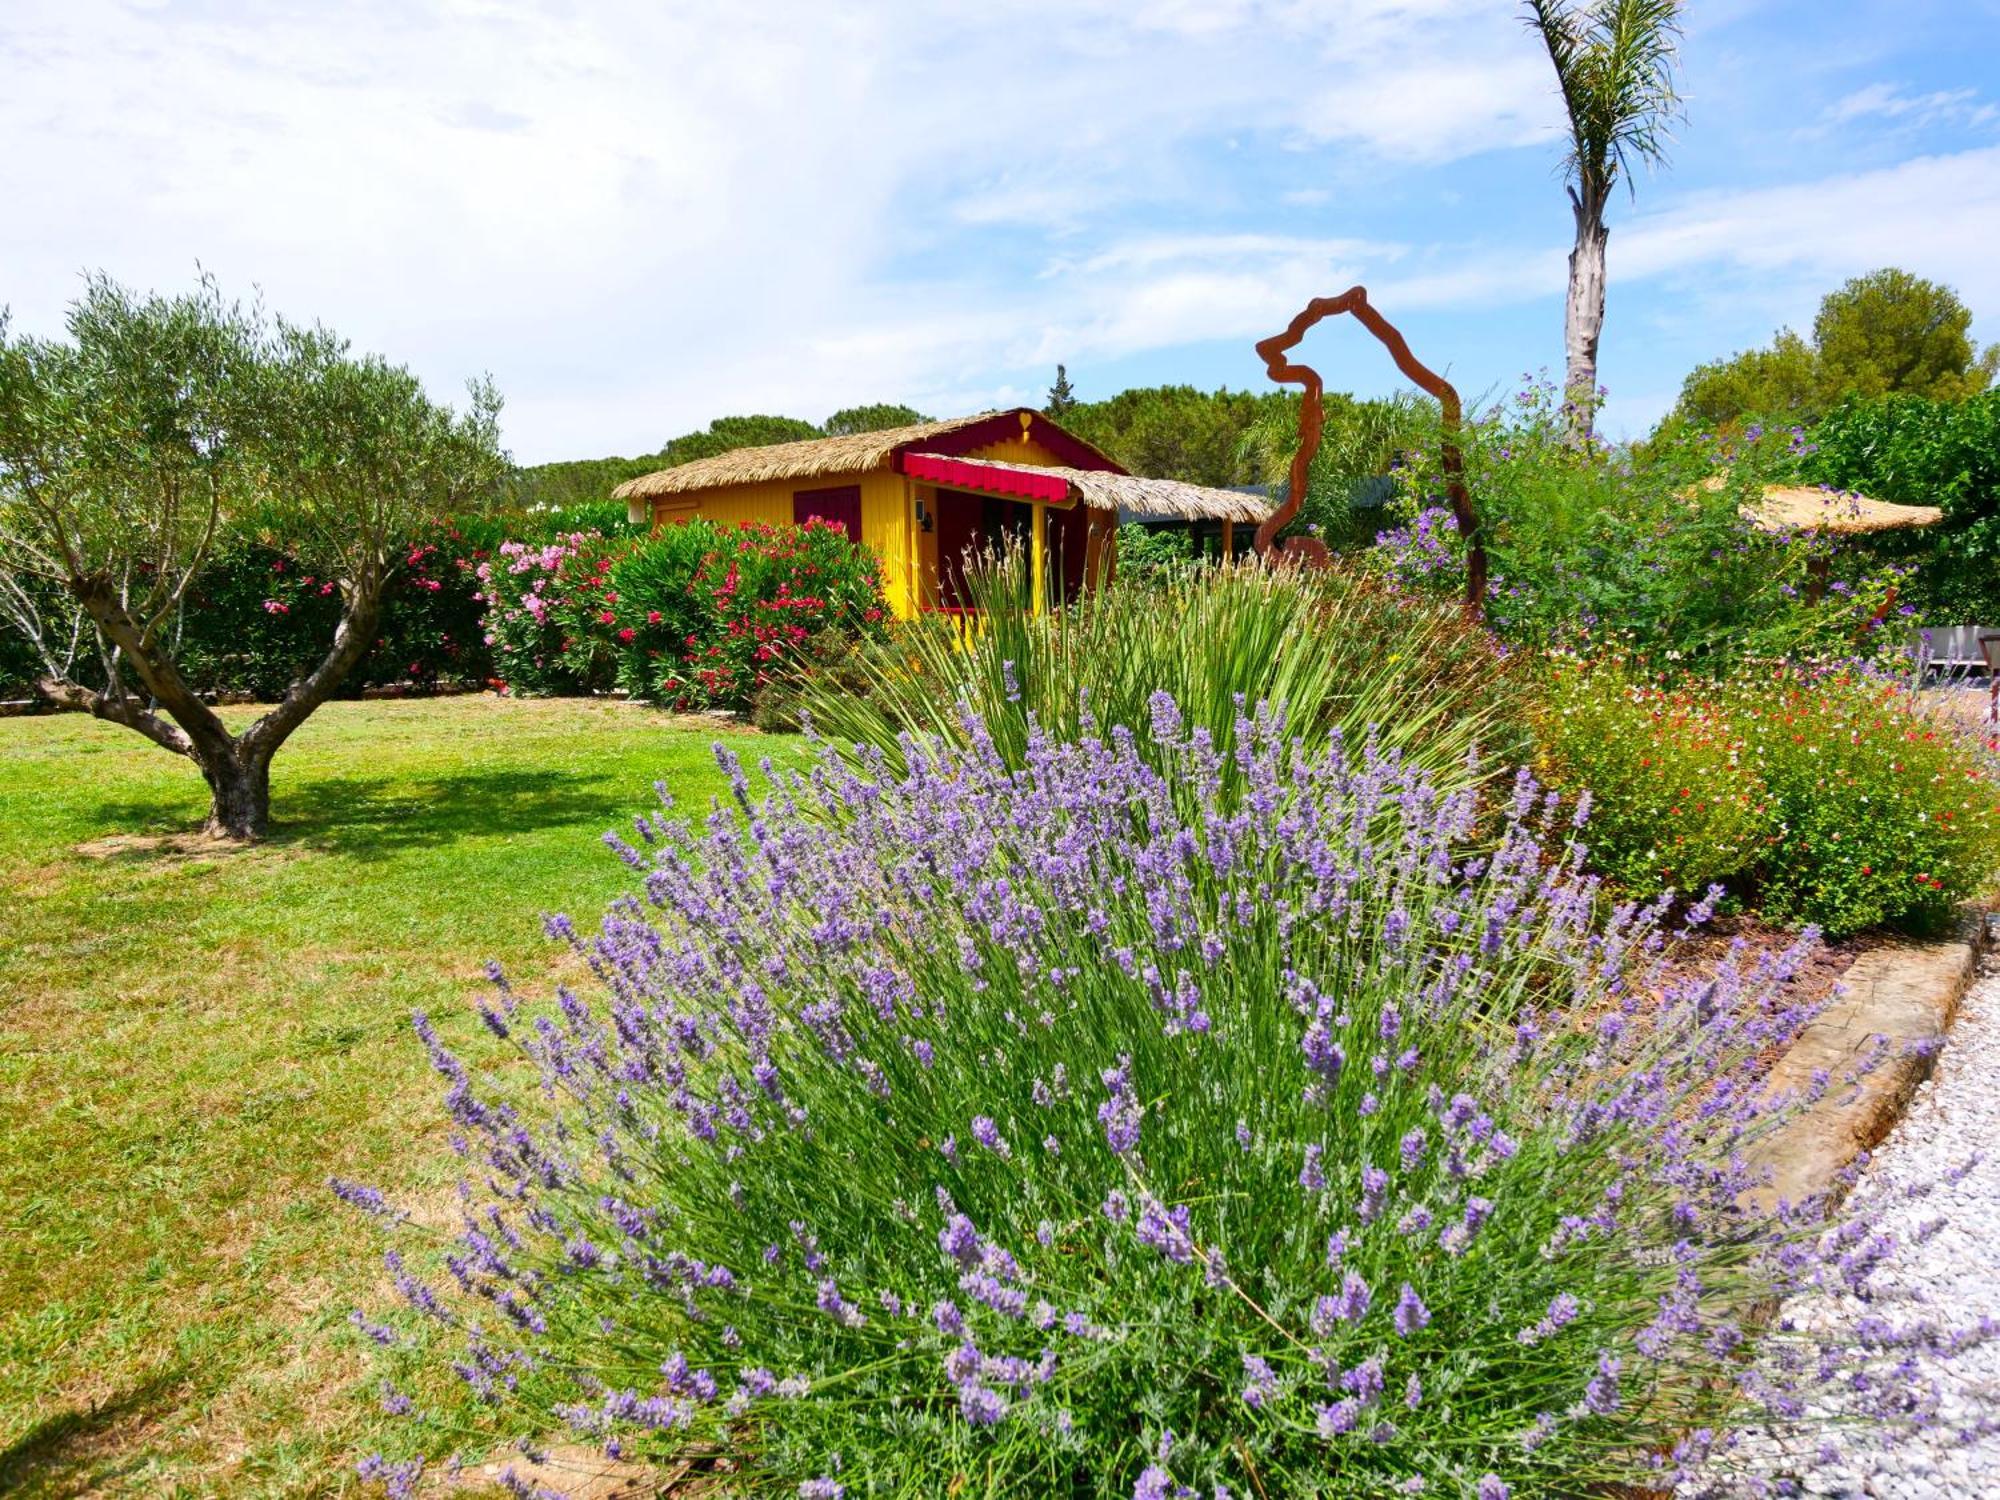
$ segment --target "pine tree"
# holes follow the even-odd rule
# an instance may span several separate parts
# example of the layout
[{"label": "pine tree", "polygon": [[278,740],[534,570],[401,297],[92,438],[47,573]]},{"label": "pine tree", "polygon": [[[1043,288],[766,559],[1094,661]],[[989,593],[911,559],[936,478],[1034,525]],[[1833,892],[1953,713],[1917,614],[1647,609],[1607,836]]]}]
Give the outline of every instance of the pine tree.
[{"label": "pine tree", "polygon": [[1048,393],[1044,414],[1052,420],[1058,420],[1079,404],[1066,374],[1065,365],[1058,363],[1056,379]]}]

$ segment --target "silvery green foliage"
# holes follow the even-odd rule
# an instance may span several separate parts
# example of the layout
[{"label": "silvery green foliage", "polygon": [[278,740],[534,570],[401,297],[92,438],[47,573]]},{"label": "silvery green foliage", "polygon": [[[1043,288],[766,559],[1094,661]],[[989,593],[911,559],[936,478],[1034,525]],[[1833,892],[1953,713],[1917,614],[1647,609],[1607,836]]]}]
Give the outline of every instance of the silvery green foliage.
[{"label": "silvery green foliage", "polygon": [[[1808,1018],[1788,984],[1811,945],[1673,978],[1660,906],[1603,913],[1577,841],[1581,816],[1522,777],[1496,808],[1367,746],[1295,741],[1268,710],[1239,722],[1231,796],[1211,740],[1162,696],[1148,728],[1032,741],[1013,771],[974,721],[964,751],[909,741],[904,775],[832,753],[758,797],[730,757],[736,802],[687,821],[668,808],[610,843],[638,885],[590,935],[550,920],[594,973],[595,991],[538,1011],[495,976],[486,1025],[539,1069],[541,1096],[455,1056],[419,1017],[464,1156],[463,1231],[436,1257],[391,1250],[403,1312],[362,1329],[410,1361],[447,1361],[492,1410],[493,1432],[647,1458],[720,1443],[760,1482],[798,1495],[941,1495],[960,1474],[1005,1494],[1526,1496],[1682,1468],[1746,1409],[1795,1410],[1808,1385],[1847,1378],[1876,1355],[1773,1329],[1761,1363],[1741,1359],[1760,1305],[1807,1284],[1862,1289],[1890,1249],[1865,1222],[1743,1210],[1744,1155],[1785,1111],[1762,1098],[1760,1061]],[[366,1188],[340,1187],[402,1239],[417,1233]],[[409,1490],[420,1467],[371,1457],[368,1471]]]}]

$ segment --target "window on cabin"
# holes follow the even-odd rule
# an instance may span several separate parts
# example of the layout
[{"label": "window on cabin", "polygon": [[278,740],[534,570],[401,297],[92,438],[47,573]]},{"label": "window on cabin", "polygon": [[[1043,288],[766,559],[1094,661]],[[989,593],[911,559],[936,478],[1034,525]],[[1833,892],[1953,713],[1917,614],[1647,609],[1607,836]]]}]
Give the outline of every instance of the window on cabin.
[{"label": "window on cabin", "polygon": [[858,544],[862,541],[861,510],[861,493],[859,485],[795,491],[793,497],[793,523],[801,526],[815,518],[825,524],[841,526],[850,542]]}]

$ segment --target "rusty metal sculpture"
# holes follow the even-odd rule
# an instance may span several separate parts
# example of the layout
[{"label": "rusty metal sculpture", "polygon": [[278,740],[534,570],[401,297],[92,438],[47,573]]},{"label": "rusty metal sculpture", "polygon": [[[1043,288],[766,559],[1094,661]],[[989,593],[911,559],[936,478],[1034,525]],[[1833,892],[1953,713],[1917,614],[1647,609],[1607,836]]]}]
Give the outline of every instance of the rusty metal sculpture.
[{"label": "rusty metal sculpture", "polygon": [[1465,482],[1463,460],[1458,441],[1462,418],[1460,398],[1453,385],[1416,359],[1399,331],[1369,304],[1365,288],[1356,286],[1335,297],[1313,299],[1282,332],[1255,345],[1273,382],[1301,384],[1300,444],[1292,460],[1288,495],[1255,534],[1255,550],[1270,561],[1294,561],[1319,568],[1328,565],[1332,556],[1319,538],[1295,536],[1278,543],[1278,533],[1298,515],[1306,491],[1310,467],[1321,442],[1324,424],[1323,387],[1319,374],[1309,366],[1289,362],[1285,357],[1315,324],[1331,316],[1349,312],[1386,347],[1401,373],[1438,401],[1441,409],[1441,459],[1447,495],[1460,533],[1467,543],[1467,588],[1464,606],[1469,618],[1479,620],[1487,587],[1487,562],[1480,529]]}]

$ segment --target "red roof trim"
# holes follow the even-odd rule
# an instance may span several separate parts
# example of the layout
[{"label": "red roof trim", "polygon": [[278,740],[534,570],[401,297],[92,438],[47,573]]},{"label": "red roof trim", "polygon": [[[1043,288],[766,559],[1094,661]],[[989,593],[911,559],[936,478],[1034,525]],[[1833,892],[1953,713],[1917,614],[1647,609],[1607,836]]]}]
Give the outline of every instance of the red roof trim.
[{"label": "red roof trim", "polygon": [[1023,414],[1028,417],[1027,437],[1047,450],[1065,467],[1125,474],[1127,470],[1083,440],[1070,433],[1032,409],[1016,408],[928,438],[915,440],[898,450],[898,458],[917,448],[931,454],[966,455],[994,444],[1021,438]]},{"label": "red roof trim", "polygon": [[1070,500],[1070,483],[1063,477],[1026,467],[968,460],[931,453],[906,453],[899,456],[899,468],[910,478],[954,489],[993,494],[1047,504],[1064,505]]}]

